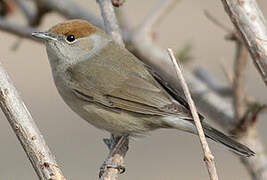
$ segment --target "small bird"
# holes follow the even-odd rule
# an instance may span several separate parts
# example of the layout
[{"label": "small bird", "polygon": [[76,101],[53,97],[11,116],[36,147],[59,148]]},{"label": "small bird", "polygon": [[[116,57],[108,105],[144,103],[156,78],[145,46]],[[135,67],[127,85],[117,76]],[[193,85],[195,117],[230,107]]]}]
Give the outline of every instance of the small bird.
[{"label": "small bird", "polygon": [[[143,63],[126,49],[120,46],[101,30],[84,20],[69,20],[56,25],[45,32],[36,32],[31,35],[44,41],[50,63],[55,84],[59,93],[69,107],[81,117],[97,128],[106,130],[117,135],[142,136],[148,132],[160,128],[165,128],[182,130],[194,134],[198,134],[187,103],[180,94],[174,94],[170,87],[166,87],[154,73]],[[223,144],[238,154],[248,157],[255,154],[252,150],[230,138],[210,126],[202,120],[203,129],[206,137]]]}]

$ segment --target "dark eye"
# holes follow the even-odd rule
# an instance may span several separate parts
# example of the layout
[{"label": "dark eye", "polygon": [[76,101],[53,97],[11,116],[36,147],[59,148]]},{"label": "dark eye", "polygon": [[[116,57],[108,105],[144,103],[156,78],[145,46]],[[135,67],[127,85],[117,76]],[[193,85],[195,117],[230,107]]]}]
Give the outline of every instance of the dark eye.
[{"label": "dark eye", "polygon": [[68,42],[73,42],[75,40],[75,36],[73,35],[68,35],[66,39]]}]

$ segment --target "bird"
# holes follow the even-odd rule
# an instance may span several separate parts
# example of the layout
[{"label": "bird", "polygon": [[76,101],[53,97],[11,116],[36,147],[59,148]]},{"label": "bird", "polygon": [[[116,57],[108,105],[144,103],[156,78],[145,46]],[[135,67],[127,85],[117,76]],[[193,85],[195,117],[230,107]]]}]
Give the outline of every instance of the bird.
[{"label": "bird", "polygon": [[[54,81],[59,93],[67,105],[82,118],[97,128],[102,129],[119,136],[128,135],[131,137],[145,136],[148,132],[161,128],[170,129],[175,129],[198,135],[187,101],[181,95],[173,92],[177,92],[170,87],[166,87],[165,83],[153,72],[149,66],[145,64],[125,48],[119,45],[103,31],[84,20],[74,19],[57,24],[51,27],[48,31],[32,33],[32,36],[43,41],[46,47],[47,54],[50,64]],[[209,125],[205,121],[203,116],[199,114],[204,132],[206,137],[222,144],[242,156],[248,157],[256,154],[246,146],[227,136]]]}]

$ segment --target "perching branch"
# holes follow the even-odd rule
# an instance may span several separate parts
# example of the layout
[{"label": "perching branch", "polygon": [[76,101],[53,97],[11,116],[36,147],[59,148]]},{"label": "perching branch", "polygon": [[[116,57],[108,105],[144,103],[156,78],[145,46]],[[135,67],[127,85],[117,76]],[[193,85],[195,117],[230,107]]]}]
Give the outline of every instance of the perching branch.
[{"label": "perching branch", "polygon": [[[150,36],[141,28],[137,30],[133,30],[130,32],[123,32],[124,40],[129,44],[132,52],[159,73],[170,86],[178,91],[182,91],[177,78],[169,57],[165,50],[154,44]],[[196,103],[201,111],[203,111],[210,119],[214,120],[221,125],[224,130],[229,131],[233,130],[236,126],[232,104],[225,100],[225,99],[209,89],[206,84],[201,81],[189,71],[185,71],[185,77],[194,97]],[[267,179],[267,159],[263,143],[258,136],[257,132],[248,134],[255,134],[249,137],[237,138],[247,145],[257,153],[253,158],[244,158],[243,161],[247,161],[246,166],[256,177],[263,177],[254,179],[260,180]],[[46,3],[57,12],[68,18],[80,18],[85,19],[97,26],[103,28],[102,21],[76,5],[67,0],[59,0],[55,1],[51,0],[35,0],[35,2],[42,1]],[[126,17],[122,16],[124,20],[123,24],[129,23],[129,21],[125,21]],[[17,33],[21,34],[20,29]],[[131,27],[129,24],[125,27]],[[13,33],[17,31],[9,31]],[[158,13],[153,10],[152,12]],[[151,33],[151,30],[147,31]],[[29,35],[24,37],[30,37]],[[0,27],[1,29],[1,22]]]},{"label": "perching branch", "polygon": [[[121,172],[120,171],[121,168],[123,173],[125,170],[124,166],[123,168],[124,162],[124,158],[128,150],[129,139],[128,136],[124,136],[118,137],[114,135],[111,135],[111,138],[105,141],[109,148],[110,152],[106,160],[102,166],[100,172],[99,176],[101,180],[116,180]],[[110,0],[98,0],[99,5],[101,10],[101,12],[104,22],[106,32],[111,36],[113,40],[123,47],[125,46],[120,33],[119,26],[117,21],[112,3]]]},{"label": "perching branch", "polygon": [[53,179],[58,180],[65,180],[65,179],[54,158],[54,157],[46,144],[44,139],[31,116],[25,105],[20,97],[8,75],[5,71],[1,65],[0,66],[0,104],[1,108],[24,149],[27,155],[30,160],[33,167],[40,180],[49,180]]},{"label": "perching branch", "polygon": [[221,0],[232,22],[235,26],[241,38],[242,38],[250,53],[254,63],[262,78],[266,86],[267,84],[267,29],[267,25],[263,15],[256,1],[257,0]]},{"label": "perching branch", "polygon": [[204,155],[204,160],[206,164],[210,177],[211,180],[218,180],[218,176],[216,170],[215,164],[214,157],[211,152],[208,145],[199,117],[198,113],[195,106],[194,101],[193,101],[188,87],[183,76],[182,71],[177,62],[173,53],[171,49],[168,49],[168,52],[176,71],[177,76],[180,81],[181,84],[188,103],[190,108],[191,113],[193,117],[195,125],[197,130]]}]

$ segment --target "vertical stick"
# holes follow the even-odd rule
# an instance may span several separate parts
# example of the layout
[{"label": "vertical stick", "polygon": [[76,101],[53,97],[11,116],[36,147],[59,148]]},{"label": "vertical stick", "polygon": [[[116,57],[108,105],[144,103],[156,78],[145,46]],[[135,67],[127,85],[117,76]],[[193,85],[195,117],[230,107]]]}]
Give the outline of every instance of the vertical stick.
[{"label": "vertical stick", "polygon": [[204,134],[200,120],[194,103],[190,94],[189,89],[182,74],[182,72],[179,66],[178,65],[173,53],[174,52],[170,49],[168,49],[168,52],[171,59],[175,68],[177,75],[178,78],[181,84],[188,103],[196,126],[202,148],[204,155],[204,160],[206,164],[210,177],[211,180],[218,180],[218,176],[217,176],[215,164],[214,160],[214,156],[212,154],[210,150]]}]

